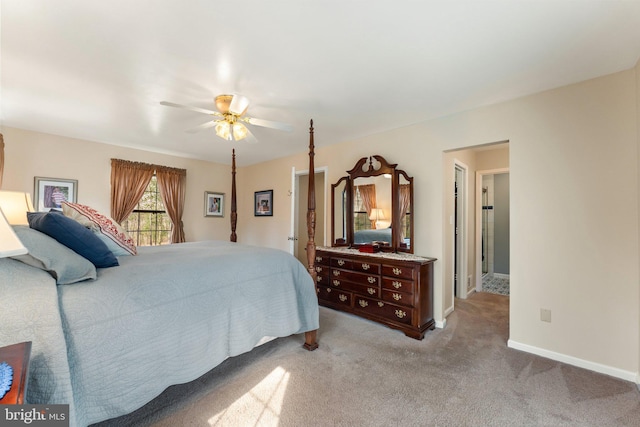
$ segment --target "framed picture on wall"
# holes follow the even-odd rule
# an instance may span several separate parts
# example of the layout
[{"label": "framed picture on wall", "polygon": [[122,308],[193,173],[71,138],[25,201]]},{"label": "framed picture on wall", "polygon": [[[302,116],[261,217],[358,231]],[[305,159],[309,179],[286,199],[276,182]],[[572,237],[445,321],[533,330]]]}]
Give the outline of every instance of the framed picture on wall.
[{"label": "framed picture on wall", "polygon": [[59,210],[62,208],[61,203],[65,201],[73,203],[77,203],[77,197],[78,181],[69,179],[48,178],[42,177],[34,177],[34,206],[37,211],[48,211],[52,209]]},{"label": "framed picture on wall", "polygon": [[254,216],[273,216],[273,190],[266,190],[264,191],[255,192],[254,199],[254,206],[255,210],[254,212]]},{"label": "framed picture on wall", "polygon": [[215,192],[205,191],[204,212],[204,217],[224,217],[224,193],[219,193]]}]

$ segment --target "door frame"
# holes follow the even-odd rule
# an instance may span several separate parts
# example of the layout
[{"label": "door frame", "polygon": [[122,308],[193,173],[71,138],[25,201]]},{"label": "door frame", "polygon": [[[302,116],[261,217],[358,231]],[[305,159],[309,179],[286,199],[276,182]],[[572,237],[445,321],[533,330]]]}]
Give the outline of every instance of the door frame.
[{"label": "door frame", "polygon": [[[456,218],[454,222],[454,234],[453,256],[454,264],[452,280],[453,293],[457,298],[466,299],[468,294],[467,278],[468,276],[468,217],[468,173],[469,169],[467,165],[457,159],[454,159],[454,185],[457,185],[458,198],[457,205],[455,194],[454,197],[454,214]],[[458,182],[458,170],[461,175],[460,183]],[[456,290],[456,277],[457,279],[457,289]]]},{"label": "door frame", "polygon": [[[296,170],[295,165],[291,171],[291,213],[290,224],[289,247],[289,251],[292,255],[296,256],[297,239],[296,232],[300,219],[300,213],[298,209],[298,194],[299,180],[300,176],[309,175],[309,169],[301,170]],[[314,168],[314,174],[320,173],[324,173],[324,187],[322,193],[322,208],[326,213],[326,205],[328,190],[328,166],[323,166]],[[316,245],[322,246],[326,246],[327,215],[325,214],[322,226],[324,231],[324,241],[320,243],[316,241]],[[320,195],[316,193],[316,202]],[[304,219],[306,222],[306,210],[304,213]],[[316,228],[320,225],[316,222]],[[320,205],[316,203],[316,207]]]}]

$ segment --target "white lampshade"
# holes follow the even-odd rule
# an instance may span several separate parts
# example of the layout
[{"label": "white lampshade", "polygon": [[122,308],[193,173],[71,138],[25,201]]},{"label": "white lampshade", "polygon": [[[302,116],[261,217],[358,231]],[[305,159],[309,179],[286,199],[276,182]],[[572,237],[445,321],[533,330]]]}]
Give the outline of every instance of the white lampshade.
[{"label": "white lampshade", "polygon": [[369,219],[373,221],[373,220],[377,221],[383,219],[384,219],[384,214],[382,209],[378,208],[373,208],[372,210],[371,208],[371,213]]},{"label": "white lampshade", "polygon": [[30,193],[7,191],[0,191],[0,208],[4,213],[4,215],[9,224],[16,225],[28,225],[27,212],[34,212],[35,210],[32,203]]},{"label": "white lampshade", "polygon": [[20,255],[25,254],[28,252],[15,233],[12,227],[8,222],[1,208],[0,209],[0,258]]}]

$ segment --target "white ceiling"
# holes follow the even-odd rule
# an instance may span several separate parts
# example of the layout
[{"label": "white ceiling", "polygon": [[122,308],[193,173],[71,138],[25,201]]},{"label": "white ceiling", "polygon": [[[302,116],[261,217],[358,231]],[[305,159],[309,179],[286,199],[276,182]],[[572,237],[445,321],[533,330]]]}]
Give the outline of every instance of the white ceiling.
[{"label": "white ceiling", "polygon": [[[307,150],[309,119],[314,118],[316,146],[331,144],[631,68],[640,57],[640,1],[539,0],[459,1],[251,0],[237,1],[193,0],[1,0],[1,121],[2,125],[230,164],[231,146],[235,146],[240,166]],[[259,144],[230,143],[216,137],[212,128],[193,135],[184,131],[209,120],[206,115],[159,105],[164,100],[213,110],[213,97],[223,93],[240,93],[252,101],[246,115],[293,124],[293,133],[251,126]]]}]

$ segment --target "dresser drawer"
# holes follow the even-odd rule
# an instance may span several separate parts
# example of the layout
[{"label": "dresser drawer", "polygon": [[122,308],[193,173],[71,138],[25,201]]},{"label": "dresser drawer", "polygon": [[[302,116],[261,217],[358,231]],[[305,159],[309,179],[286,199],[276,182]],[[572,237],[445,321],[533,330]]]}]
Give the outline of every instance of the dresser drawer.
[{"label": "dresser drawer", "polygon": [[332,288],[342,289],[347,291],[351,291],[365,295],[376,297],[380,297],[379,287],[376,285],[372,285],[353,282],[346,280],[331,278],[329,284],[331,289]]},{"label": "dresser drawer", "polygon": [[355,295],[354,298],[354,311],[361,312],[392,320],[396,322],[408,324],[412,324],[413,309],[408,307],[398,305]]},{"label": "dresser drawer", "polygon": [[338,304],[342,304],[346,306],[351,306],[352,295],[350,292],[346,292],[340,289],[334,289],[327,287],[318,287],[318,299],[323,300]]},{"label": "dresser drawer", "polygon": [[380,276],[378,275],[364,273],[360,273],[352,271],[333,268],[331,269],[330,278],[331,280],[336,279],[343,280],[347,280],[352,282],[376,287],[380,285]]},{"label": "dresser drawer", "polygon": [[383,289],[382,292],[382,299],[387,302],[404,305],[411,306],[413,305],[413,294],[409,294],[396,291],[389,290]]},{"label": "dresser drawer", "polygon": [[330,257],[327,255],[323,253],[317,253],[315,259],[315,264],[318,265],[322,265],[329,266],[330,264]]},{"label": "dresser drawer", "polygon": [[367,273],[375,275],[380,275],[380,264],[368,262],[347,259],[345,258],[331,258],[331,265],[332,267],[346,270],[350,270]]},{"label": "dresser drawer", "polygon": [[414,293],[414,281],[384,277],[382,277],[382,288],[394,291],[405,293]]},{"label": "dresser drawer", "polygon": [[317,273],[316,278],[316,284],[319,286],[326,286],[330,284],[329,277],[329,273],[328,268],[326,271],[321,273]]},{"label": "dresser drawer", "polygon": [[409,267],[402,266],[382,265],[382,273],[384,276],[400,278],[407,279],[415,279],[414,272],[413,268]]}]

